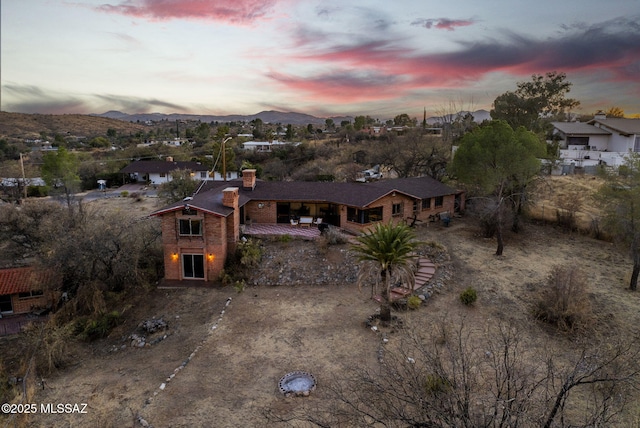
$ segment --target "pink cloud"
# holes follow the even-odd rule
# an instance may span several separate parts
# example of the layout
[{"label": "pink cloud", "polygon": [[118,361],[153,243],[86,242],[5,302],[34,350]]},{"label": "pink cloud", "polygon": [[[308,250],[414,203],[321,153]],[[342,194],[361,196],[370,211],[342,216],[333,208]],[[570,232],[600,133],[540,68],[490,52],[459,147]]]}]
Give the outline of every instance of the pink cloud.
[{"label": "pink cloud", "polygon": [[326,103],[344,104],[396,98],[406,91],[412,89],[412,87],[393,76],[381,74],[363,75],[353,72],[343,72],[329,73],[312,77],[301,77],[275,72],[271,72],[266,76],[293,91],[307,94],[307,101],[320,101]]},{"label": "pink cloud", "polygon": [[555,38],[540,40],[512,33],[506,34],[499,40],[490,39],[470,42],[460,42],[460,49],[445,53],[425,53],[394,40],[376,40],[350,45],[339,45],[324,49],[314,47],[312,38],[299,39],[295,47],[303,53],[291,55],[291,61],[332,70],[318,75],[285,76],[272,74],[268,76],[290,89],[308,93],[310,97],[344,103],[356,101],[386,99],[418,90],[433,88],[461,88],[474,85],[490,73],[499,71],[520,78],[555,70],[559,71],[586,74],[598,72],[612,82],[640,82],[640,28],[633,24],[632,20],[622,20],[614,22],[606,22]]},{"label": "pink cloud", "polygon": [[220,21],[236,24],[248,23],[267,15],[278,0],[126,0],[117,5],[105,4],[97,8],[101,11],[152,20],[186,19]]}]

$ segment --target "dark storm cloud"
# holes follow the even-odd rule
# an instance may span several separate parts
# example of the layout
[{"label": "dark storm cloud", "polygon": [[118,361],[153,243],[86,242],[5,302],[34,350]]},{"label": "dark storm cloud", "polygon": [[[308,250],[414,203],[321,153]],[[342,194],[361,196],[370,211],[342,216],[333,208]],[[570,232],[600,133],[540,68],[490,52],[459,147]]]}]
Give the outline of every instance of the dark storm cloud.
[{"label": "dark storm cloud", "polygon": [[180,105],[156,99],[146,99],[134,97],[124,97],[116,95],[106,95],[95,95],[96,98],[101,100],[108,105],[118,106],[117,109],[130,113],[146,113],[153,112],[155,108],[161,107],[162,108],[169,108],[178,111],[187,111],[188,109]]},{"label": "dark storm cloud", "polygon": [[100,109],[107,110],[119,110],[129,113],[145,113],[152,112],[159,108],[183,112],[189,110],[182,106],[172,103],[156,99],[147,99],[106,94],[95,94],[82,98],[50,91],[45,91],[39,87],[31,85],[20,85],[8,83],[2,86],[2,92],[7,95],[9,99],[17,100],[10,103],[2,103],[1,109],[4,111],[26,113],[54,114],[89,113],[103,113]]},{"label": "dark storm cloud", "polygon": [[429,29],[435,28],[436,29],[444,29],[450,31],[454,31],[458,27],[470,26],[475,24],[475,20],[471,19],[451,19],[447,18],[427,19],[422,18],[414,20],[411,24],[413,26],[420,26]]}]

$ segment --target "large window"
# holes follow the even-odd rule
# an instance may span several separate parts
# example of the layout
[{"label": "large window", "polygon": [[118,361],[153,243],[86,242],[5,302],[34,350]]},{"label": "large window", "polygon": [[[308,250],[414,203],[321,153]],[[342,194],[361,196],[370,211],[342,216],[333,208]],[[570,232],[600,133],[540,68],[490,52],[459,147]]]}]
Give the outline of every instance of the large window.
[{"label": "large window", "polygon": [[187,236],[198,236],[202,235],[201,220],[191,219],[180,219],[179,221],[180,235]]},{"label": "large window", "polygon": [[431,198],[425,198],[427,199],[422,199],[422,208],[423,210],[430,209],[431,207]]},{"label": "large window", "polygon": [[43,296],[44,294],[42,290],[31,290],[33,291],[19,293],[19,299],[25,299],[39,297]]},{"label": "large window", "polygon": [[568,146],[569,145],[583,145],[588,146],[589,144],[589,137],[568,136],[566,140]]},{"label": "large window", "polygon": [[182,254],[183,274],[183,278],[195,278],[197,279],[204,278],[204,256],[200,254]]},{"label": "large window", "polygon": [[443,205],[444,198],[443,196],[439,196],[435,198],[435,207],[442,207]]},{"label": "large window", "polygon": [[380,221],[382,221],[383,217],[383,211],[382,207],[378,207],[365,210],[361,210],[356,208],[348,207],[347,210],[347,220],[351,222],[363,224]]}]

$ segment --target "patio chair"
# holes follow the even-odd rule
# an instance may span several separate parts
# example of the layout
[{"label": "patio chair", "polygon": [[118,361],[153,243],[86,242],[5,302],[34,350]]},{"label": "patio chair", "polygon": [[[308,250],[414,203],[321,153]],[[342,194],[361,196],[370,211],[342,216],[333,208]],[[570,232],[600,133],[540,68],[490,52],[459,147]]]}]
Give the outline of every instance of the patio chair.
[{"label": "patio chair", "polygon": [[299,222],[297,219],[290,219],[291,226],[298,226]]},{"label": "patio chair", "polygon": [[322,217],[319,217],[315,219],[314,222],[315,225],[318,226],[322,223],[323,219]]}]

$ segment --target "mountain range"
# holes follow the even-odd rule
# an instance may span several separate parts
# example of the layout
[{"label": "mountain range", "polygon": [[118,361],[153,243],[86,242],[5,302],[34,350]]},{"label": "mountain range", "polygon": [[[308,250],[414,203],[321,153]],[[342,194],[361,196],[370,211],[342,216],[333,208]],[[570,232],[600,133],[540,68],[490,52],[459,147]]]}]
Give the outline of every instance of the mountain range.
[{"label": "mountain range", "polygon": [[[251,115],[209,115],[177,114],[147,113],[129,114],[118,111],[110,111],[100,114],[92,114],[92,116],[104,117],[114,119],[130,122],[141,122],[152,121],[156,122],[165,120],[170,121],[182,120],[187,121],[199,121],[207,123],[214,122],[226,123],[231,122],[249,122],[256,119],[261,119],[264,123],[302,125],[312,124],[317,125],[324,125],[327,118],[321,118],[302,113],[292,112],[283,112],[271,110]],[[473,115],[475,121],[479,123],[485,120],[490,120],[490,116],[488,110],[479,110],[472,112],[464,111],[447,115],[446,121],[450,122],[452,118],[469,113]],[[336,116],[330,117],[337,126],[344,121],[353,122],[354,117],[350,116]],[[442,122],[442,116],[433,116],[426,119],[428,125],[432,125]],[[418,117],[418,122],[421,122]]]},{"label": "mountain range", "polygon": [[[104,117],[132,122],[161,121],[165,120],[172,121],[180,120],[189,121],[199,121],[207,123],[214,122],[226,123],[231,122],[249,122],[256,119],[260,119],[265,123],[301,125],[313,124],[318,125],[325,124],[326,118],[319,118],[308,114],[293,112],[282,112],[270,110],[272,111],[264,111],[251,115],[207,115],[179,114],[145,113],[129,114],[118,111],[110,111],[100,114],[92,114],[92,116]],[[353,117],[347,116],[330,117],[338,126],[342,121],[347,120],[353,123]]]}]

